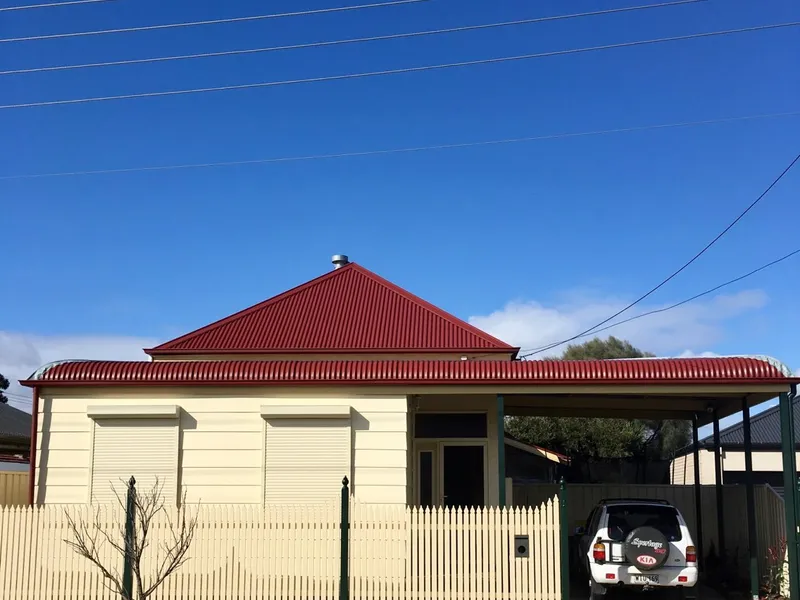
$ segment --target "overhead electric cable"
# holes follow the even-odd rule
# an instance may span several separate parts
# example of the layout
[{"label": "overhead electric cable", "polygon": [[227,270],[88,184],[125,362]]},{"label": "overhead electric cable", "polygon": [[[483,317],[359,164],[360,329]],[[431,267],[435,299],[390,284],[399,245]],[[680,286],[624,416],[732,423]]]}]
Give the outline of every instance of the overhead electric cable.
[{"label": "overhead electric cable", "polygon": [[144,172],[225,167],[290,162],[299,162],[409,153],[510,144],[571,138],[646,131],[727,123],[761,119],[800,116],[800,111],[740,116],[696,121],[668,123],[609,129],[489,140],[446,144],[337,153],[288,156],[245,160],[133,167],[112,169],[103,169],[0,176],[0,180],[15,180]]},{"label": "overhead electric cable", "polygon": [[429,36],[453,33],[458,33],[578,18],[667,7],[704,2],[708,0],[678,0],[678,1],[586,12],[501,22],[402,33],[287,45],[224,51],[123,60],[31,68],[0,71],[0,75],[23,74],[92,68],[141,64],[242,55],[323,47]]},{"label": "overhead electric cable", "polygon": [[265,14],[190,22],[183,22],[101,30],[40,35],[11,38],[0,38],[0,43],[9,43],[46,40],[101,35],[159,30],[210,25],[234,23],[320,14],[353,11],[362,9],[422,3],[430,0],[389,0],[391,1],[365,4],[290,12]]},{"label": "overhead electric cable", "polygon": [[636,305],[651,295],[691,265],[707,251],[745,216],[751,209],[755,207],[792,168],[800,159],[799,153],[776,179],[775,178],[765,190],[711,241],[688,261],[657,285],[622,309],[590,328],[574,336],[528,353],[519,358],[523,358],[549,350],[553,348],[586,336]]},{"label": "overhead electric cable", "polygon": [[106,2],[112,1],[110,0],[70,0],[70,1],[50,3],[4,7],[0,7],[0,12],[15,11],[28,10],[32,9],[45,8],[58,7]]},{"label": "overhead electric cable", "polygon": [[301,84],[360,79],[399,74],[404,74],[499,63],[568,55],[686,40],[799,26],[800,22],[789,22],[736,29],[669,37],[555,51],[440,64],[337,75],[232,85],[164,91],[148,92],[47,101],[20,103],[0,105],[2,110],[62,105],[82,104],[107,101],[173,96],[204,93],[274,87]]},{"label": "overhead electric cable", "polygon": [[[577,339],[595,335],[599,333],[616,327],[623,324],[656,314],[663,313],[674,309],[715,292],[723,288],[743,280],[764,270],[770,267],[780,263],[800,253],[800,248],[795,250],[781,257],[763,265],[745,274],[725,282],[689,298],[663,308],[651,310],[617,322],[581,335]],[[523,354],[519,358],[525,358],[539,352],[548,350],[553,348],[552,343],[538,348],[530,349],[529,353]]]}]

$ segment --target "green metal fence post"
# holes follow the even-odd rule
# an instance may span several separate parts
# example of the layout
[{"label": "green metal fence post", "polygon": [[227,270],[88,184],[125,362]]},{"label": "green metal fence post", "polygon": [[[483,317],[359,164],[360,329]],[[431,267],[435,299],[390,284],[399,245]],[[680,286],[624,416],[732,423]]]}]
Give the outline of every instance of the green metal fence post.
[{"label": "green metal fence post", "polygon": [[126,505],[125,539],[124,542],[125,551],[122,582],[124,600],[132,600],[133,596],[133,580],[132,573],[134,546],[135,510],[136,506],[135,499],[136,496],[135,479],[132,475],[128,483]]},{"label": "green metal fence post", "polygon": [[570,557],[569,546],[569,525],[567,495],[567,486],[563,476],[560,481],[559,492],[559,508],[560,530],[560,571],[562,600],[570,600],[570,570],[569,561]]},{"label": "green metal fence post", "polygon": [[340,581],[339,600],[349,600],[349,532],[350,528],[349,517],[349,482],[347,477],[344,477],[341,495],[341,552]]}]

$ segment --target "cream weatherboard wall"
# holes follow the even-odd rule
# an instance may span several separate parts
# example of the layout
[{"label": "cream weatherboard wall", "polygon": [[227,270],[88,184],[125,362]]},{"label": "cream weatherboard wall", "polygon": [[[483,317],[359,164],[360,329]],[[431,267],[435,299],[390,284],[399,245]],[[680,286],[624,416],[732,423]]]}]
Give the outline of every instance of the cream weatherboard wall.
[{"label": "cream weatherboard wall", "polygon": [[[670,465],[670,482],[674,485],[693,485],[695,481],[694,469],[695,459],[693,452],[685,455],[675,458]],[[704,485],[714,484],[716,480],[713,452],[706,450],[699,450],[700,483]]]},{"label": "cream weatherboard wall", "polygon": [[[334,459],[320,455],[334,471],[349,468],[349,473],[331,473],[326,494],[338,492],[342,476],[349,475],[356,500],[370,503],[405,504],[407,496],[408,401],[405,395],[331,390],[196,388],[130,388],[126,390],[93,388],[45,389],[41,390],[37,440],[36,499],[38,503],[88,503],[93,476],[98,463],[108,479],[116,468],[128,471],[138,458],[152,462],[155,455],[144,446],[157,427],[169,427],[157,412],[177,409],[174,428],[177,452],[173,463],[161,466],[168,472],[174,465],[177,486],[185,489],[189,502],[261,504],[270,493],[264,488],[271,472],[286,466],[275,452],[268,458],[267,436],[272,428],[288,431],[287,425],[300,425],[299,437],[285,436],[279,452],[297,452],[299,439],[305,449],[322,442],[334,442]],[[135,425],[141,419],[142,427],[128,429],[124,436],[104,436],[111,422],[120,427],[120,419]],[[95,456],[99,442],[109,458]],[[340,435],[349,420],[349,441]],[[167,461],[162,435],[158,451]],[[313,428],[325,435],[325,440],[316,440]],[[349,442],[349,457],[342,454],[342,446]],[[131,475],[121,472],[118,477],[126,479]],[[298,495],[309,494],[298,487]],[[143,419],[139,411],[151,415]],[[143,436],[137,439],[137,428]]]},{"label": "cream weatherboard wall", "polygon": [[[670,466],[670,480],[673,485],[694,484],[694,455],[690,453],[673,460]],[[780,473],[784,469],[781,451],[754,451],[752,455],[753,463],[752,467],[754,472],[773,472]],[[714,465],[714,452],[704,449],[699,451],[700,463],[700,483],[704,485],[713,485],[716,481],[716,477]],[[745,453],[741,451],[721,451],[721,460],[723,471],[723,484],[725,472],[745,472]],[[800,465],[800,453],[796,453],[796,459]]]}]

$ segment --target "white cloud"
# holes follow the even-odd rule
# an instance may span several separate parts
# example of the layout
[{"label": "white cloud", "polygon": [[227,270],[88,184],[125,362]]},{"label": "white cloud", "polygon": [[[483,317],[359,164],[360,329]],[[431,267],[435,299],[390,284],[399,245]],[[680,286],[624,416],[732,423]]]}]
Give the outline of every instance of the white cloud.
[{"label": "white cloud", "polygon": [[700,352],[695,352],[691,350],[686,350],[678,354],[678,358],[708,358],[719,357],[720,355],[716,353],[708,351]]},{"label": "white cloud", "polygon": [[148,359],[141,349],[159,344],[158,340],[140,337],[88,335],[82,336],[48,336],[0,331],[0,371],[10,382],[9,392],[14,395],[9,397],[10,403],[24,410],[30,410],[30,402],[26,402],[19,397],[30,398],[30,390],[19,385],[18,380],[27,378],[39,367],[52,361],[66,359],[141,360]]},{"label": "white cloud", "polygon": [[[611,335],[631,341],[636,346],[659,355],[694,355],[695,350],[711,346],[723,338],[725,322],[766,305],[768,298],[762,290],[745,290],[734,294],[717,296],[687,304],[668,311],[641,318],[597,334],[600,338]],[[488,315],[470,317],[470,323],[507,342],[525,349],[536,348],[562,340],[578,334],[625,307],[629,302],[618,299],[600,299],[582,294],[572,294],[565,302],[549,306],[534,301],[510,302],[502,309]],[[618,320],[663,307],[650,305],[638,307],[623,314]],[[543,352],[541,356],[558,354],[564,347]]]}]

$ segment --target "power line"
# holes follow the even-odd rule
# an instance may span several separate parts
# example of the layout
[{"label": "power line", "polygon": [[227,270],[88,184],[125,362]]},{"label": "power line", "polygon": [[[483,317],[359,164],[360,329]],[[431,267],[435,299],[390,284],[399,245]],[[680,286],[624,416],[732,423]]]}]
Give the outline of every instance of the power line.
[{"label": "power line", "polygon": [[159,30],[188,27],[245,22],[252,21],[341,12],[352,11],[363,9],[412,4],[429,1],[427,0],[392,0],[390,1],[339,7],[280,13],[265,14],[239,17],[189,22],[184,22],[112,29],[63,33],[11,38],[0,38],[0,43],[9,43],[46,40],[101,35]]},{"label": "power line", "polygon": [[0,12],[25,10],[42,8],[59,7],[76,5],[87,4],[91,4],[111,1],[109,0],[72,0],[70,1],[51,3],[47,3],[28,5],[5,7],[0,7]]},{"label": "power line", "polygon": [[524,358],[556,347],[575,340],[593,332],[598,328],[619,316],[651,295],[691,265],[720,239],[766,196],[800,159],[799,153],[776,179],[743,211],[708,244],[688,261],[657,285],[622,309],[590,328],[572,337],[536,350],[520,357]]},{"label": "power line", "polygon": [[635,6],[596,11],[484,24],[403,33],[288,45],[182,55],[78,64],[0,71],[0,75],[22,74],[104,67],[155,63],[184,60],[252,54],[313,48],[410,38],[483,30],[585,17],[596,16],[698,3],[707,0],[680,0],[671,2]]},{"label": "power line", "polygon": [[[708,295],[728,286],[741,281],[766,269],[782,262],[800,253],[800,248],[799,248],[777,259],[763,265],[745,274],[725,282],[691,297],[666,307],[645,312],[637,315],[578,336],[576,339],[595,335],[623,324],[649,316],[669,311]],[[520,358],[525,358],[537,353],[545,351],[553,348],[552,344],[547,345],[532,349],[527,353],[520,356]]]},{"label": "power line", "polygon": [[192,163],[169,165],[74,171],[69,171],[33,174],[0,176],[0,180],[15,180],[125,173],[164,171],[251,165],[349,158],[409,153],[499,145],[614,134],[728,123],[761,119],[800,116],[800,111],[742,116],[697,121],[647,125],[622,128],[511,138],[458,143],[339,153],[291,156],[245,160],[202,163]]},{"label": "power line", "polygon": [[414,73],[489,64],[493,64],[606,50],[726,35],[799,26],[800,22],[790,22],[744,28],[621,43],[556,51],[440,64],[329,76],[232,85],[153,92],[149,92],[48,101],[0,105],[0,109],[13,109],[62,105],[82,104],[107,101],[160,97],[272,87],[301,84],[360,79],[381,76]]}]

